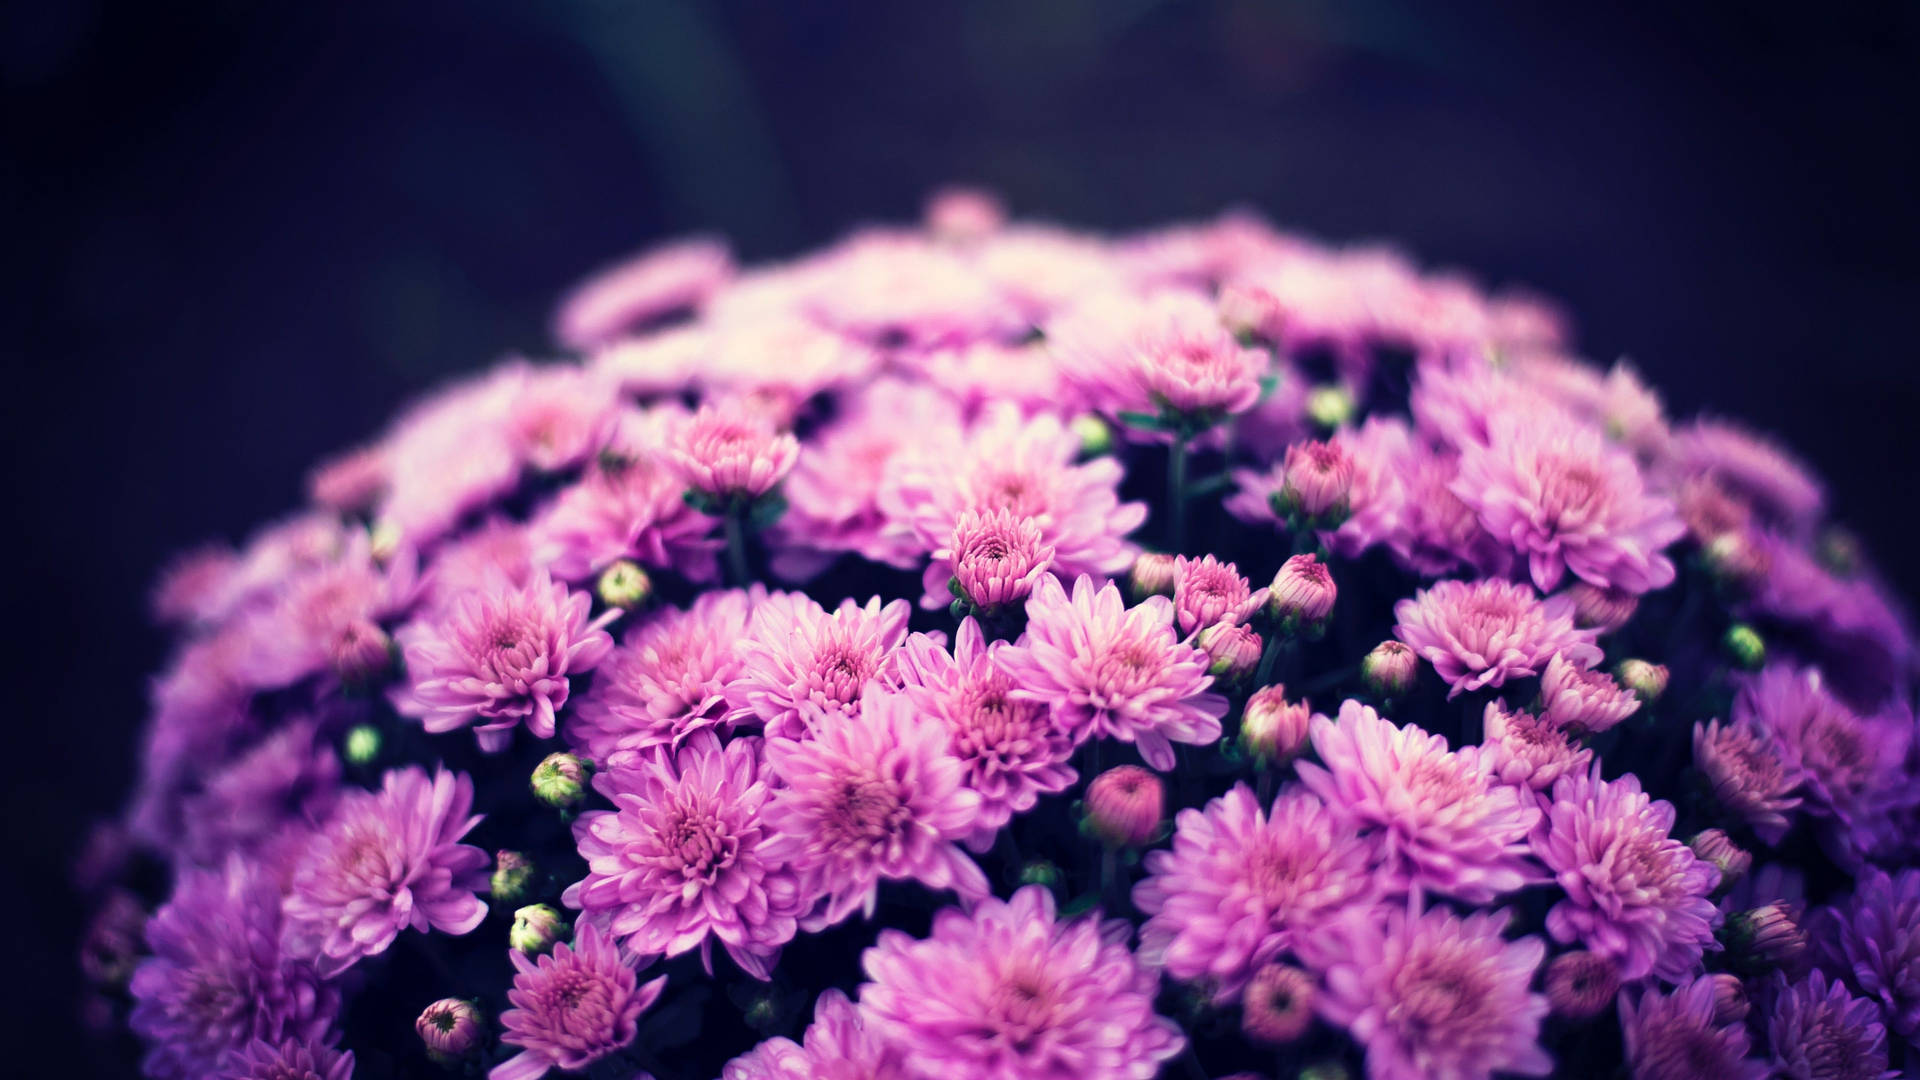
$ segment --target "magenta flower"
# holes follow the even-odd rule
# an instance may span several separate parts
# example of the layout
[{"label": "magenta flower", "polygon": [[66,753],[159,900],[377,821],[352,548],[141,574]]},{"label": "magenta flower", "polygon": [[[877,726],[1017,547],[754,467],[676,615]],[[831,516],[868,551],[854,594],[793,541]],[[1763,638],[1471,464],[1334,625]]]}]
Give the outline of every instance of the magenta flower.
[{"label": "magenta flower", "polygon": [[1069,763],[1075,746],[1070,733],[1054,724],[1051,710],[1041,703],[1014,697],[1015,681],[993,661],[977,622],[969,617],[958,627],[952,654],[926,635],[912,635],[897,656],[897,673],[901,688],[920,713],[938,719],[948,730],[951,751],[964,765],[966,786],[980,795],[981,802],[968,845],[983,852],[1012,816],[1032,810],[1041,795],[1062,792],[1078,777]]},{"label": "magenta flower", "polygon": [[1042,886],[1030,886],[1017,891],[1009,902],[984,898],[969,915],[950,908],[937,913],[928,939],[917,941],[896,930],[884,930],[862,959],[869,981],[860,988],[860,1009],[884,1038],[899,1048],[920,1074],[988,1080],[1151,1080],[1186,1043],[1176,1024],[1152,1012],[1158,978],[1137,962],[1127,948],[1128,924],[1087,918],[1058,922],[1053,896]]},{"label": "magenta flower", "polygon": [[342,639],[403,612],[417,597],[416,560],[411,552],[401,552],[382,566],[374,561],[366,534],[357,533],[335,561],[292,575],[280,585],[271,601],[241,614],[238,630],[254,642],[239,673],[258,689],[283,687],[331,666]]},{"label": "magenta flower", "polygon": [[1702,419],[1675,431],[1664,465],[1677,478],[1708,478],[1724,489],[1737,494],[1777,524],[1802,528],[1820,519],[1826,498],[1818,481],[1804,464],[1774,443],[1738,425],[1724,421]]},{"label": "magenta flower", "polygon": [[1848,828],[1871,814],[1873,799],[1907,781],[1901,767],[1912,740],[1912,719],[1859,715],[1828,691],[1818,670],[1799,670],[1783,665],[1771,665],[1745,686],[1735,702],[1734,720],[1749,719],[1770,733],[1784,762],[1802,778],[1806,809]]},{"label": "magenta flower", "polygon": [[629,1045],[636,1038],[638,1017],[657,1000],[667,979],[663,975],[641,986],[631,962],[622,958],[614,943],[589,923],[580,928],[572,944],[558,943],[551,954],[532,960],[516,949],[507,953],[517,972],[507,996],[512,1007],[501,1015],[501,1041],[523,1049],[489,1071],[487,1080],[538,1080],[552,1067],[573,1073]]},{"label": "magenta flower", "polygon": [[1584,581],[1637,594],[1671,584],[1676,570],[1662,552],[1686,531],[1671,501],[1645,490],[1638,466],[1624,450],[1609,446],[1595,429],[1544,417],[1510,413],[1496,416],[1489,422],[1489,441],[1465,446],[1453,491],[1476,512],[1484,529],[1508,544],[1528,562],[1534,583],[1544,590],[1555,589],[1568,571]]},{"label": "magenta flower", "polygon": [[773,594],[753,605],[747,635],[738,643],[739,673],[727,684],[728,720],[735,725],[763,724],[767,736],[800,740],[857,713],[866,686],[880,674],[906,636],[910,607],[904,599],[885,604],[876,596],[863,606],[848,597],[830,614],[812,599],[800,594]]},{"label": "magenta flower", "polygon": [[1501,700],[1487,702],[1483,717],[1484,736],[1482,754],[1490,762],[1490,771],[1503,783],[1524,786],[1536,792],[1548,792],[1561,777],[1585,772],[1592,760],[1592,750],[1578,744],[1575,734],[1548,718],[1523,711],[1509,710]]},{"label": "magenta flower", "polygon": [[740,674],[743,665],[735,646],[745,635],[753,607],[765,596],[763,589],[703,592],[687,611],[665,607],[631,630],[599,666],[591,691],[578,702],[564,727],[568,740],[601,766],[631,765],[655,746],[676,750],[695,732],[711,729],[722,736],[732,731],[725,694],[727,685]]},{"label": "magenta flower", "polygon": [[1301,782],[1323,800],[1336,817],[1375,837],[1385,856],[1389,885],[1396,890],[1428,890],[1473,903],[1486,903],[1541,879],[1527,855],[1527,835],[1541,817],[1532,797],[1496,779],[1492,758],[1476,746],[1450,752],[1445,739],[1412,725],[1396,726],[1359,701],[1343,702],[1337,722],[1318,715],[1312,723],[1312,741],[1322,764],[1300,763],[1295,766]]},{"label": "magenta flower", "polygon": [[1719,948],[1713,933],[1720,916],[1709,896],[1720,882],[1719,871],[1670,834],[1676,814],[1671,803],[1649,799],[1632,773],[1606,782],[1596,764],[1588,775],[1569,775],[1554,786],[1552,806],[1533,839],[1534,851],[1567,895],[1548,912],[1546,927],[1556,941],[1578,944],[1617,961],[1624,981],[1654,975],[1672,982],[1684,979],[1697,969],[1704,951]]},{"label": "magenta flower", "polygon": [[1245,622],[1265,599],[1265,590],[1256,596],[1234,563],[1223,563],[1210,554],[1197,559],[1175,556],[1174,604],[1178,626],[1183,635],[1192,635],[1223,620],[1237,624]]},{"label": "magenta flower", "polygon": [[1013,698],[1045,703],[1053,710],[1054,722],[1071,732],[1077,745],[1090,738],[1111,737],[1136,744],[1148,764],[1165,772],[1174,766],[1173,742],[1203,744],[1219,739],[1227,699],[1207,690],[1212,683],[1206,654],[1178,641],[1173,626],[1175,605],[1165,597],[1153,596],[1131,609],[1126,608],[1117,587],[1110,582],[1098,589],[1084,574],[1074,582],[1071,598],[1055,577],[1043,577],[1027,606],[1029,624],[1022,643],[996,651],[995,660],[1017,683]]},{"label": "magenta flower", "polygon": [[1452,687],[1449,697],[1487,686],[1502,687],[1508,679],[1539,674],[1556,653],[1564,653],[1569,661],[1589,666],[1603,658],[1591,632],[1575,628],[1571,599],[1561,595],[1541,600],[1528,585],[1496,580],[1469,582],[1444,580],[1395,605],[1395,636],[1421,654]]},{"label": "magenta flower", "polygon": [[1829,973],[1846,981],[1858,994],[1878,1003],[1885,1013],[1889,1029],[1913,1046],[1920,1047],[1920,869],[1906,868],[1891,876],[1877,869],[1868,869],[1849,897],[1816,914],[1813,940],[1820,946],[1819,965]]},{"label": "magenta flower", "polygon": [[755,498],[768,492],[793,469],[799,457],[799,443],[791,433],[780,432],[769,418],[739,400],[704,406],[693,418],[683,424],[668,449],[685,482],[695,490],[716,499]]},{"label": "magenta flower", "polygon": [[1330,615],[1337,600],[1338,590],[1328,566],[1311,553],[1290,556],[1277,572],[1267,593],[1272,612],[1287,625],[1313,627],[1322,625]]},{"label": "magenta flower", "polygon": [[1627,990],[1618,1001],[1627,1062],[1636,1080],[1763,1080],[1769,1075],[1765,1063],[1749,1056],[1750,1042],[1743,1024],[1721,1022],[1716,1013],[1716,977],[1700,977],[1684,983],[1667,995],[1649,987],[1637,994]]},{"label": "magenta flower", "polygon": [[589,869],[586,878],[567,888],[562,902],[581,911],[636,956],[679,955],[698,947],[710,973],[712,944],[716,939],[743,969],[764,981],[784,944],[796,933],[796,920],[806,901],[795,873],[769,853],[774,842],[763,816],[772,791],[761,761],[760,740],[742,737],[722,747],[710,736],[702,736],[669,757],[664,751],[595,776],[594,787],[614,803],[616,811],[589,811],[573,824],[574,839]]},{"label": "magenta flower", "polygon": [[401,714],[419,718],[428,733],[441,733],[472,725],[482,749],[492,754],[507,748],[513,728],[522,722],[538,738],[554,737],[556,711],[568,701],[570,675],[593,669],[614,646],[604,627],[618,611],[590,620],[591,596],[552,581],[542,568],[521,588],[496,579],[487,590],[460,598],[453,609],[404,626],[395,638],[403,646],[411,687],[394,695],[394,706]]},{"label": "magenta flower", "polygon": [[1279,495],[1283,504],[1311,518],[1332,516],[1342,518],[1348,513],[1354,473],[1353,454],[1342,440],[1299,442],[1287,449],[1283,465],[1283,482]]},{"label": "magenta flower", "polygon": [[966,599],[978,608],[989,610],[1026,601],[1039,577],[1053,564],[1054,548],[1044,546],[1040,524],[1032,518],[1019,518],[1004,509],[984,513],[968,510],[957,519],[952,540],[932,553],[937,566],[941,561],[953,567],[955,579]]},{"label": "magenta flower", "polygon": [[1556,654],[1550,659],[1541,678],[1540,695],[1544,717],[1576,737],[1586,737],[1609,729],[1637,711],[1642,703],[1633,691],[1621,686],[1606,672],[1589,669],[1585,664],[1570,661],[1565,654]]},{"label": "magenta flower", "polygon": [[725,1066],[720,1080],[913,1080],[916,1074],[899,1049],[881,1037],[859,1008],[837,989],[822,992],[815,1006],[814,1019],[805,1032],[802,1045],[785,1038],[771,1038]]},{"label": "magenta flower", "polygon": [[446,613],[456,608],[462,596],[496,587],[501,579],[515,588],[523,587],[532,579],[534,572],[534,540],[527,526],[501,518],[490,518],[484,523],[440,547],[423,574],[422,583],[426,594],[422,608],[431,613]]},{"label": "magenta flower", "polygon": [[[711,580],[715,573],[714,543],[707,539],[715,521],[690,507],[682,497],[686,487],[664,450],[665,432],[649,430],[644,436],[619,439],[588,466],[579,482],[565,489],[540,514],[530,527],[537,560],[546,565],[554,577],[572,582],[584,581],[621,558],[632,559],[651,567],[678,569],[696,580]],[[633,416],[628,427],[650,429],[664,427],[664,414]]]},{"label": "magenta flower", "polygon": [[1370,1080],[1489,1080],[1496,1073],[1543,1077],[1553,1070],[1553,1060],[1537,1041],[1548,1008],[1547,998],[1529,989],[1547,949],[1537,936],[1509,942],[1502,937],[1509,920],[1506,912],[1480,912],[1462,919],[1439,907],[1416,916],[1396,905],[1376,912],[1353,912],[1328,927],[1327,940],[1315,942],[1315,965],[1323,972],[1323,991],[1318,997],[1318,1010],[1325,1019],[1348,1029],[1364,1049]]},{"label": "magenta flower", "polygon": [[1801,773],[1787,761],[1779,744],[1749,716],[1725,725],[1716,720],[1696,724],[1693,735],[1694,764],[1707,781],[1716,802],[1724,811],[1748,826],[1768,845],[1777,845],[1791,827],[1787,814],[1800,806]]},{"label": "magenta flower", "polygon": [[315,832],[295,870],[285,905],[288,942],[302,954],[313,956],[322,971],[332,976],[366,957],[384,952],[403,928],[463,935],[476,928],[489,910],[475,893],[486,891],[488,857],[482,849],[457,842],[482,819],[471,815],[473,784],[468,776],[440,770],[431,776],[416,765],[386,773],[380,791],[349,791],[325,827]]},{"label": "magenta flower", "polygon": [[1889,1060],[1886,1030],[1875,1002],[1852,997],[1840,980],[1829,981],[1824,973],[1817,970],[1790,985],[1782,975],[1775,975],[1774,1001],[1766,1028],[1776,1064],[1776,1075],[1786,1080],[1893,1080],[1901,1073],[1887,1068]]},{"label": "magenta flower", "polygon": [[1148,852],[1144,864],[1149,876],[1133,889],[1134,904],[1150,916],[1141,930],[1140,959],[1182,981],[1203,983],[1217,1003],[1234,997],[1258,969],[1296,948],[1302,935],[1316,933],[1347,908],[1370,905],[1377,891],[1373,867],[1382,854],[1374,838],[1356,839],[1316,795],[1297,789],[1281,794],[1268,815],[1243,783],[1198,810],[1186,809],[1178,813],[1171,850]]},{"label": "magenta flower", "polygon": [[656,247],[599,272],[565,297],[554,317],[554,334],[561,344],[574,349],[590,349],[612,341],[654,318],[698,305],[732,278],[734,269],[726,244],[707,237],[694,237]]},{"label": "magenta flower", "polygon": [[1091,408],[1112,417],[1136,414],[1179,416],[1194,425],[1207,425],[1251,409],[1259,400],[1268,358],[1264,352],[1244,347],[1225,329],[1214,306],[1198,293],[1171,290],[1142,297],[1111,295],[1083,303],[1050,325],[1047,336],[1064,372]]},{"label": "magenta flower", "polygon": [[290,1038],[276,1043],[257,1038],[244,1048],[229,1054],[217,1075],[217,1080],[351,1080],[354,1069],[354,1056],[351,1052],[341,1053],[324,1044]]},{"label": "magenta flower", "polygon": [[800,925],[811,932],[840,922],[858,908],[871,917],[880,880],[916,880],[931,890],[950,888],[971,901],[991,892],[983,871],[955,845],[975,829],[982,796],[965,786],[967,768],[950,750],[946,726],[918,714],[909,697],[868,686],[855,714],[823,726],[804,741],[778,737],[767,740],[766,759],[781,783],[765,810],[766,823],[776,836],[766,849],[767,859],[790,863],[802,878],[804,895],[820,899]]}]

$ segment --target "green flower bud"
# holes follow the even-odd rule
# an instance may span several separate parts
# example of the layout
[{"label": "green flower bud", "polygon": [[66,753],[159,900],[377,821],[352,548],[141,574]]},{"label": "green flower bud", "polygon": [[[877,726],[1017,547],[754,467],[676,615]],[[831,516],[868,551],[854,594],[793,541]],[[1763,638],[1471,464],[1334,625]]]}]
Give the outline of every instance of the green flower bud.
[{"label": "green flower bud", "polygon": [[530,786],[535,796],[545,803],[558,808],[570,807],[584,799],[592,770],[590,766],[574,755],[565,753],[556,753],[548,756],[537,766],[532,775]]},{"label": "green flower bud", "polygon": [[1338,384],[1323,384],[1312,388],[1306,397],[1305,410],[1308,417],[1319,426],[1330,429],[1339,427],[1351,421],[1356,413],[1356,403],[1351,393],[1344,387]]},{"label": "green flower bud", "polygon": [[1744,623],[1738,623],[1729,627],[1723,638],[1723,647],[1736,663],[1749,670],[1756,670],[1764,664],[1766,656],[1765,641],[1754,628]]},{"label": "green flower bud", "polygon": [[1065,878],[1059,867],[1048,860],[1032,860],[1021,867],[1019,881],[1021,885],[1039,884],[1051,887],[1058,886]]},{"label": "green flower bud", "polygon": [[536,904],[518,908],[514,914],[514,921],[509,933],[509,943],[512,948],[529,956],[537,956],[550,950],[554,944],[569,933],[571,925],[561,918],[561,912],[547,904]]},{"label": "green flower bud", "polygon": [[531,861],[520,852],[504,849],[496,852],[496,864],[490,880],[490,895],[495,902],[503,904],[513,904],[525,898],[529,890],[535,869]]},{"label": "green flower bud", "polygon": [[363,766],[373,763],[381,754],[383,738],[378,728],[370,724],[361,724],[353,727],[345,735],[343,749],[345,759],[350,765]]},{"label": "green flower bud", "polygon": [[602,602],[610,607],[630,610],[645,604],[653,594],[652,582],[646,572],[637,563],[623,559],[613,563],[600,575],[597,585],[597,592]]},{"label": "green flower bud", "polygon": [[1099,416],[1091,414],[1083,414],[1072,419],[1070,430],[1079,439],[1080,455],[1085,458],[1100,456],[1109,453],[1113,446],[1113,432],[1111,426]]}]

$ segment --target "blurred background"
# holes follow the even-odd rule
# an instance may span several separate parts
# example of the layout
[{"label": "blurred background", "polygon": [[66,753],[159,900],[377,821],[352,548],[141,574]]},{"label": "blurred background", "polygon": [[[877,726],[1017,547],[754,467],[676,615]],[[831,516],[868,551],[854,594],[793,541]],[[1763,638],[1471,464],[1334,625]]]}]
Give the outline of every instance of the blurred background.
[{"label": "blurred background", "polygon": [[1428,263],[1466,268],[1487,284],[1526,283],[1566,302],[1592,359],[1632,356],[1680,415],[1711,408],[1780,434],[1832,480],[1837,514],[1855,525],[1910,600],[1920,591],[1920,566],[1908,554],[1920,441],[1912,325],[1920,310],[1915,71],[1920,69],[1920,5],[1603,5],[989,0],[971,4],[692,3],[687,0],[415,0],[406,4],[65,3],[9,4],[0,18],[0,206],[6,207],[6,421],[14,571],[4,577],[9,640],[7,928],[32,978],[9,980],[7,1018],[49,1048],[73,1013],[76,910],[61,883],[85,821],[125,798],[146,678],[163,661],[164,643],[143,621],[146,587],[170,552],[213,536],[233,539],[294,505],[311,462],[369,435],[411,395],[513,350],[541,350],[551,300],[585,271],[656,240],[698,229],[725,233],[748,260],[817,246],[862,221],[911,219],[933,186],[959,179],[997,188],[1018,213],[1111,230],[1208,215],[1235,204],[1330,240],[1392,239]]}]

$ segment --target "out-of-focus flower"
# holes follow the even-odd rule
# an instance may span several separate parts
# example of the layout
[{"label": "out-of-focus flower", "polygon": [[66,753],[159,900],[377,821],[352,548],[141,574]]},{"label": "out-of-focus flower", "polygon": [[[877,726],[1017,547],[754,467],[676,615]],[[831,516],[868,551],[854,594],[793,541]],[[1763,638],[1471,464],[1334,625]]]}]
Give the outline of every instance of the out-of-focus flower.
[{"label": "out-of-focus flower", "polygon": [[1610,958],[1585,950],[1573,950],[1557,956],[1548,964],[1544,987],[1552,1012],[1556,1015],[1575,1020],[1589,1019],[1612,1007],[1621,985],[1617,966]]},{"label": "out-of-focus flower", "polygon": [[1886,1031],[1874,1002],[1850,996],[1842,983],[1816,970],[1801,980],[1789,983],[1784,976],[1776,976],[1773,1002],[1766,1029],[1776,1063],[1776,1075],[1789,1080],[1893,1080],[1900,1072],[1890,1068]]},{"label": "out-of-focus flower", "polygon": [[1703,1080],[1706,1076],[1731,1080],[1763,1080],[1769,1074],[1765,1063],[1749,1056],[1750,1041],[1743,1025],[1722,1022],[1716,1014],[1716,985],[1713,977],[1704,976],[1685,982],[1669,995],[1652,988],[1622,993],[1619,1009],[1627,1062],[1637,1080]]},{"label": "out-of-focus flower", "polygon": [[1165,785],[1155,773],[1139,766],[1121,765],[1103,772],[1089,782],[1084,803],[1087,827],[1111,847],[1141,847],[1152,841],[1165,816]]},{"label": "out-of-focus flower", "polygon": [[1574,600],[1575,620],[1579,627],[1610,634],[1630,622],[1638,607],[1638,595],[1617,589],[1600,587],[1584,581],[1575,581],[1566,592]]},{"label": "out-of-focus flower", "polygon": [[217,1080],[350,1080],[354,1070],[354,1055],[350,1052],[342,1053],[322,1043],[290,1038],[277,1043],[258,1038],[245,1047],[229,1055],[216,1075]]},{"label": "out-of-focus flower", "polygon": [[1850,896],[1816,914],[1814,932],[1819,965],[1830,974],[1843,979],[1855,992],[1881,1005],[1890,1030],[1912,1044],[1920,1044],[1920,870],[1908,868],[1891,875],[1879,870],[1867,870]]},{"label": "out-of-focus flower", "polygon": [[1269,964],[1255,973],[1242,994],[1242,1030],[1252,1040],[1270,1045],[1284,1045],[1298,1039],[1308,1031],[1313,1023],[1318,984],[1313,976],[1299,968],[1280,964]]},{"label": "out-of-focus flower", "polygon": [[1724,726],[1718,719],[1695,725],[1693,737],[1694,763],[1706,780],[1716,802],[1734,821],[1751,827],[1764,842],[1777,845],[1791,826],[1787,813],[1799,808],[1802,777],[1799,769],[1786,758],[1780,745],[1747,716]]},{"label": "out-of-focus flower", "polygon": [[1628,658],[1619,662],[1614,669],[1614,675],[1621,685],[1632,691],[1643,703],[1649,703],[1658,699],[1666,691],[1671,676],[1667,667],[1636,658]]},{"label": "out-of-focus flower", "polygon": [[733,277],[734,269],[726,244],[714,238],[694,237],[657,247],[601,271],[564,298],[555,317],[554,334],[561,344],[574,349],[588,349],[608,343],[649,320],[698,305]]}]

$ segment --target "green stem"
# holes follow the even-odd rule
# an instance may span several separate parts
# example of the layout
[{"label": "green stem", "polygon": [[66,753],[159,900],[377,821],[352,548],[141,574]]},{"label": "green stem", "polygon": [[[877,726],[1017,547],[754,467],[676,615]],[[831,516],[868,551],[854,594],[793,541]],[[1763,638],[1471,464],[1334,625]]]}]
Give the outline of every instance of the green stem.
[{"label": "green stem", "polygon": [[1186,483],[1188,449],[1186,435],[1176,431],[1171,444],[1168,473],[1169,509],[1171,515],[1171,550],[1177,554],[1184,554],[1186,543]]},{"label": "green stem", "polygon": [[746,548],[744,524],[745,506],[738,502],[729,505],[723,517],[730,575],[735,586],[745,586],[750,582]]},{"label": "green stem", "polygon": [[1279,626],[1275,626],[1269,634],[1253,682],[1254,688],[1259,689],[1268,686],[1278,654],[1291,641]]}]

